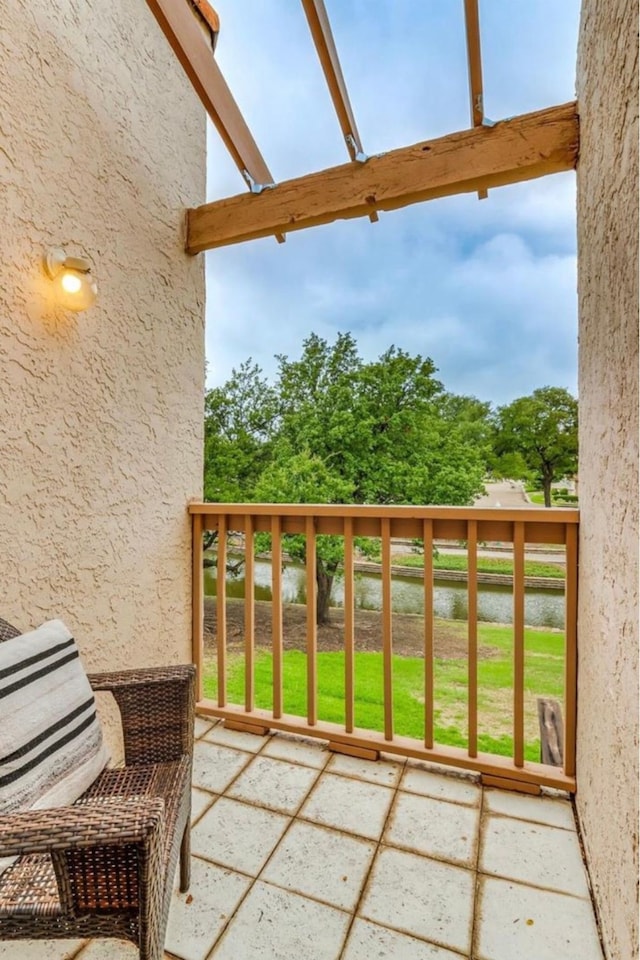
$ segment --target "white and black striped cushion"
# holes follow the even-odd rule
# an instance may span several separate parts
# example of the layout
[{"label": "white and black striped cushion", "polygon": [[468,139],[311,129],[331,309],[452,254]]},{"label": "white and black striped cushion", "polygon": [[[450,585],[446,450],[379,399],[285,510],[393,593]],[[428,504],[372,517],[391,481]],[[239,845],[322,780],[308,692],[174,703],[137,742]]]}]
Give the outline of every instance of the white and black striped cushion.
[{"label": "white and black striped cushion", "polygon": [[0,814],[19,810],[70,805],[92,784],[109,760],[96,710],[95,698],[80,660],[74,639],[62,621],[52,619],[33,631],[0,643]]}]

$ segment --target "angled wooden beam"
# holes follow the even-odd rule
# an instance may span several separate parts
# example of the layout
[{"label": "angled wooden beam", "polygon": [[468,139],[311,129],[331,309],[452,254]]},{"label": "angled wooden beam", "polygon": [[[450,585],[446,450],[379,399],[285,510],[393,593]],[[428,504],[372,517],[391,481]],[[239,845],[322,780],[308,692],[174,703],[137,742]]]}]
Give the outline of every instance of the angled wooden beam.
[{"label": "angled wooden beam", "polygon": [[577,160],[579,137],[577,104],[573,102],[498,122],[493,128],[482,126],[386,153],[361,164],[349,163],[282,183],[258,196],[240,195],[204,205],[188,211],[186,250],[193,254],[212,248],[355,217],[368,216],[372,208],[388,211],[431,199],[519,182],[574,168]]},{"label": "angled wooden beam", "polygon": [[189,5],[188,0],[146,0],[148,6],[155,17],[236,165],[244,178],[247,173],[255,184],[261,185],[273,183],[273,178],[230,91],[214,58],[211,47],[204,35]]},{"label": "angled wooden beam", "polygon": [[[468,67],[471,110],[471,122],[474,127],[482,126],[485,118],[483,96],[483,86],[480,35],[479,21],[478,0],[464,0]],[[486,189],[478,192],[479,199],[486,199],[488,195]]]},{"label": "angled wooden beam", "polygon": [[350,157],[354,161],[357,155],[364,153],[336,48],[324,0],[302,0],[302,4],[327,84]]},{"label": "angled wooden beam", "polygon": [[[326,81],[351,160],[366,160],[339,59],[324,0],[302,0],[302,4]],[[375,223],[378,219],[376,211],[371,211],[368,218]]]}]

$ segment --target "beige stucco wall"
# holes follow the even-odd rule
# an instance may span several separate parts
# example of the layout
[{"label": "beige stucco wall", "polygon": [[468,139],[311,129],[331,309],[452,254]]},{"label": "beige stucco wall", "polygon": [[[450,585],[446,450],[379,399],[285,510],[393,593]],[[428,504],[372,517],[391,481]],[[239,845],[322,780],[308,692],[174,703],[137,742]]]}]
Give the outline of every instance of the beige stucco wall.
[{"label": "beige stucco wall", "polygon": [[579,279],[580,508],[581,512],[579,628],[578,809],[608,960],[630,960],[638,956],[638,519],[638,197],[637,174],[638,145],[637,0],[583,0],[577,82],[581,122],[581,140],[578,185]]},{"label": "beige stucco wall", "polygon": [[[201,106],[143,0],[10,0],[2,4],[0,101],[0,535],[2,566],[0,614],[24,627],[58,615],[73,629],[90,669],[190,660],[190,543],[186,504],[201,493],[204,289],[203,260],[183,253],[184,209],[205,200],[205,117]],[[57,307],[40,263],[43,249],[55,245],[92,260],[99,287],[98,304],[85,314],[64,313]]]}]

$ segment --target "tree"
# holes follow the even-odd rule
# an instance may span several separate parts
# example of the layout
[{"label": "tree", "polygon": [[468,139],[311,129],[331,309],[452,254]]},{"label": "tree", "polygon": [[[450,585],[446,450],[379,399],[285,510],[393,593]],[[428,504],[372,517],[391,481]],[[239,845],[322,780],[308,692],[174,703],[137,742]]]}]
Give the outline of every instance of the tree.
[{"label": "tree", "polygon": [[495,433],[494,450],[498,458],[519,454],[525,465],[539,480],[543,489],[546,508],[551,506],[551,484],[567,475],[573,475],[577,470],[578,446],[578,402],[566,389],[546,386],[535,390],[532,395],[519,398],[497,410],[495,421]]},{"label": "tree", "polygon": [[[365,363],[359,355],[354,337],[340,333],[332,344],[313,334],[304,341],[299,359],[278,356],[278,372],[274,386],[268,387],[257,368],[244,364],[208,403],[208,451],[206,491],[233,490],[235,499],[272,502],[388,504],[399,503],[469,503],[482,488],[483,455],[468,431],[443,414],[444,393],[431,360],[392,347],[374,362]],[[318,624],[328,620],[331,585],[343,558],[341,537],[316,537]],[[286,551],[302,560],[306,558],[305,537],[286,538]],[[257,411],[253,416],[251,397],[256,397]],[[223,479],[228,468],[232,479]],[[226,416],[220,417],[220,404]]]}]

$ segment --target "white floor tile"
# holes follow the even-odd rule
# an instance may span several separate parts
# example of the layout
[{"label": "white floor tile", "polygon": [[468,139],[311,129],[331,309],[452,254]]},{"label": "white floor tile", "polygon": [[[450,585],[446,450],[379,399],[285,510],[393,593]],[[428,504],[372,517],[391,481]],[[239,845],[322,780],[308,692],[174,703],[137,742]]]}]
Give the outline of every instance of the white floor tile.
[{"label": "white floor tile", "polygon": [[196,742],[194,749],[193,772],[193,785],[219,794],[223,792],[234,778],[250,760],[249,755],[200,740]]},{"label": "white floor tile", "polygon": [[391,787],[396,787],[405,765],[382,760],[377,761],[363,760],[345,755],[335,754],[327,766],[327,771],[336,774],[340,774]]},{"label": "white floor tile", "polygon": [[481,786],[469,779],[433,772],[425,767],[408,763],[405,769],[404,775],[400,784],[400,789],[409,792],[468,805],[479,805],[481,796]]},{"label": "white floor tile", "polygon": [[278,842],[289,822],[289,817],[222,797],[203,816],[193,829],[191,834],[192,852],[227,867],[253,876],[257,875]]},{"label": "white floor tile", "polygon": [[234,911],[250,885],[251,880],[229,870],[207,863],[194,857],[192,861],[191,885],[186,895],[174,890],[169,917],[165,946],[167,950],[184,960],[204,960],[227,921]]},{"label": "white floor tile", "polygon": [[[138,960],[139,956],[139,949],[132,943],[124,940],[106,939],[93,940],[87,948],[81,952],[77,960]],[[29,960],[32,960],[32,955],[29,955]]]},{"label": "white floor tile", "polygon": [[228,796],[246,801],[275,810],[291,814],[296,812],[318,776],[318,770],[297,764],[293,764],[267,757],[258,756],[254,759],[228,792]]},{"label": "white floor tile", "polygon": [[298,815],[311,820],[371,839],[378,839],[381,834],[386,816],[394,793],[390,788],[324,773]]},{"label": "white floor tile", "polygon": [[219,724],[212,729],[205,735],[205,739],[209,742],[217,743],[235,749],[255,753],[262,749],[265,744],[265,737],[263,736],[241,731],[226,728],[223,724]]},{"label": "white floor tile", "polygon": [[494,878],[482,878],[477,911],[475,957],[479,960],[582,960],[603,960],[592,909],[591,902],[560,894]]},{"label": "white floor tile", "polygon": [[192,824],[197,820],[207,807],[211,805],[216,798],[216,796],[205,791],[194,788],[192,790],[192,803],[191,822]]},{"label": "white floor tile", "polygon": [[481,843],[480,868],[482,872],[582,897],[589,897],[586,874],[577,835],[566,830],[500,816],[489,816],[483,822]]},{"label": "white floor tile", "polygon": [[34,940],[6,941],[2,940],[0,944],[0,960],[67,960],[77,954],[84,941],[80,940]]},{"label": "white floor tile", "polygon": [[351,910],[355,907],[368,869],[376,848],[373,843],[351,837],[311,823],[296,821],[281,842],[261,875],[261,879],[341,908]]},{"label": "white floor tile", "polygon": [[461,960],[460,954],[452,952],[446,949],[357,918],[351,930],[342,960]]},{"label": "white floor tile", "polygon": [[377,856],[364,900],[359,912],[364,918],[428,940],[440,945],[466,952],[470,950],[475,874],[468,870],[391,848],[382,848]]},{"label": "white floor tile", "polygon": [[484,794],[484,809],[515,818],[554,826],[574,831],[574,833],[576,829],[572,806],[570,800],[529,796],[501,790],[485,789]]},{"label": "white floor tile", "polygon": [[259,881],[250,892],[212,955],[212,960],[302,960],[338,960],[348,925],[349,915],[335,909]]},{"label": "white floor tile", "polygon": [[211,729],[216,721],[212,719],[208,720],[196,715],[194,727],[194,734],[196,739],[201,737]]},{"label": "white floor tile", "polygon": [[383,838],[384,842],[430,856],[451,861],[469,867],[476,867],[479,826],[479,809],[422,796],[398,792]]},{"label": "white floor tile", "polygon": [[315,741],[304,738],[298,738],[281,735],[273,736],[263,751],[262,755],[310,766],[319,769],[323,768],[330,756],[325,745],[320,741]]}]

